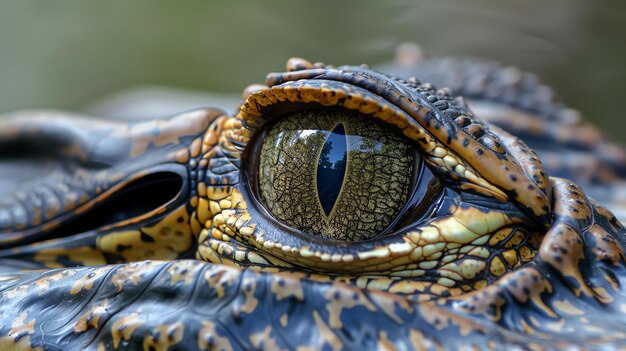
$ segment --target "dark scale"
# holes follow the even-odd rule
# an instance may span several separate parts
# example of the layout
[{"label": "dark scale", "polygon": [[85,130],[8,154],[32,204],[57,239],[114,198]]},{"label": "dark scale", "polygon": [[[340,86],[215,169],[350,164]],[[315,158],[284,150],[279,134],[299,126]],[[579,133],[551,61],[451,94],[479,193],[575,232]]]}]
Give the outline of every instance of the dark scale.
[{"label": "dark scale", "polygon": [[317,188],[319,199],[326,216],[329,216],[337,200],[344,180],[347,160],[347,143],[344,125],[339,123],[329,135],[323,147],[318,160],[317,171]]}]

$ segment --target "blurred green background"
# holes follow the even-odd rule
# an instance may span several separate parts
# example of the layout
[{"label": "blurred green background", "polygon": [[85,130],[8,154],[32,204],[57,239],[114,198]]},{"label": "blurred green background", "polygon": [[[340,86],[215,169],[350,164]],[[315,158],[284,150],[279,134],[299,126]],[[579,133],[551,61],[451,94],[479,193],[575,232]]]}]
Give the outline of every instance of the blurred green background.
[{"label": "blurred green background", "polygon": [[381,63],[393,59],[395,47],[404,42],[416,42],[432,55],[469,55],[496,60],[538,73],[557,90],[569,105],[579,110],[615,140],[626,141],[624,110],[626,75],[626,1],[561,0],[555,1],[507,1],[483,0],[470,2],[452,1],[224,1],[111,0],[107,1],[68,0],[46,1],[24,0],[3,0],[0,7],[0,111],[26,107],[50,107],[81,111],[92,101],[129,87],[156,85],[223,93],[239,94],[248,83],[261,82],[268,71],[282,70],[287,57],[298,56],[334,64]]}]

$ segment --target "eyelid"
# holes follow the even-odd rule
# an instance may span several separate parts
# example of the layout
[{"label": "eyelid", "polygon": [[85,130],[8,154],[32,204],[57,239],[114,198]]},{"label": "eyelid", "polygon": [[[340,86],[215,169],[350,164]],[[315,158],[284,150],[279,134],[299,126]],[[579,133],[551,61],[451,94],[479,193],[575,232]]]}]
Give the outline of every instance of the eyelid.
[{"label": "eyelid", "polygon": [[[248,127],[254,129],[259,128],[267,122],[293,111],[301,110],[312,106],[327,107],[339,107],[359,112],[364,115],[369,116],[393,126],[397,127],[399,131],[411,140],[418,140],[425,131],[422,127],[403,111],[383,98],[360,87],[341,82],[318,80],[287,82],[280,85],[254,92],[246,100],[241,108],[240,116],[244,119]],[[428,140],[432,137],[428,135],[423,135]]]},{"label": "eyelid", "polygon": [[[407,139],[411,140],[421,153],[426,163],[445,174],[455,173],[456,179],[463,179],[466,187],[470,187],[504,203],[508,198],[506,194],[483,178],[468,164],[452,150],[435,138],[411,116],[397,106],[366,89],[342,82],[321,80],[291,81],[280,85],[254,92],[248,97],[242,106],[239,116],[246,122],[246,126],[251,129],[253,133],[267,123],[291,112],[314,106],[325,108],[334,107],[344,108],[357,111],[364,115],[369,116],[388,125],[392,128],[401,131]],[[420,112],[426,115],[431,114],[429,109],[422,107]]]},{"label": "eyelid", "polygon": [[[550,221],[550,206],[547,174],[538,159],[523,157],[527,153],[516,151],[516,139],[510,138],[500,139],[489,131],[489,126],[474,117],[471,111],[458,100],[450,98],[445,91],[435,91],[432,85],[426,84],[418,86],[360,67],[343,66],[336,69],[328,67],[281,73],[268,74],[267,88],[252,92],[243,105],[238,116],[246,121],[250,129],[256,129],[267,120],[280,114],[280,108],[286,105],[313,103],[320,105],[334,103],[346,108],[352,107],[362,113],[376,117],[401,129],[403,134],[416,142],[430,166],[438,169],[474,191],[502,202],[515,202],[546,226]],[[347,99],[360,101],[358,106],[344,103]],[[457,125],[459,117],[462,121],[470,120],[470,124]],[[473,130],[485,130],[477,135]],[[345,92],[345,98],[338,90]]]}]

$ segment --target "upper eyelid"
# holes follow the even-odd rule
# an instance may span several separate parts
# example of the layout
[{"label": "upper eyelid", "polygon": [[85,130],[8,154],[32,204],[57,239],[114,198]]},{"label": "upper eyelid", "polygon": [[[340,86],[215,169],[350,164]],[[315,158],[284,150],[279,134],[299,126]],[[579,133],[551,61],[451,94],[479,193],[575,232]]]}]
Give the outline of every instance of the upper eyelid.
[{"label": "upper eyelid", "polygon": [[[381,96],[363,88],[343,82],[324,80],[300,80],[286,82],[279,85],[256,91],[249,96],[241,107],[241,111],[237,117],[243,119],[248,127],[253,133],[267,123],[287,113],[278,109],[288,107],[292,104],[310,103],[325,107],[340,107],[356,111],[381,121],[401,131],[405,138],[414,144],[426,161],[435,167],[441,168],[445,172],[460,172],[459,177],[467,179],[491,196],[503,201],[507,200],[507,195],[484,179],[469,165],[450,148],[439,141],[410,115],[399,107],[388,101]],[[427,119],[426,115],[432,110],[421,106],[415,113],[424,114],[422,118]],[[450,156],[455,160],[454,164],[444,161],[444,156]],[[296,110],[300,110],[305,107],[297,106]]]},{"label": "upper eyelid", "polygon": [[[268,74],[267,87],[252,93],[241,107],[238,117],[244,119],[252,129],[263,124],[275,104],[305,102],[300,94],[304,89],[306,99],[321,105],[337,105],[331,89],[338,86],[345,87],[351,92],[360,91],[360,97],[371,98],[371,104],[362,104],[358,106],[342,105],[395,124],[408,138],[419,141],[418,148],[422,150],[427,161],[430,157],[443,172],[456,173],[455,177],[463,179],[476,188],[479,192],[502,201],[514,201],[538,218],[544,224],[549,222],[550,214],[548,180],[540,162],[527,157],[524,149],[516,146],[516,139],[507,136],[503,139],[490,132],[486,124],[475,118],[460,100],[450,97],[446,91],[437,91],[429,84],[417,85],[360,67],[343,66],[337,69],[330,67],[299,70],[283,73]],[[455,123],[458,118],[470,118],[470,125],[463,128]],[[391,110],[402,112],[397,120],[385,113]],[[475,135],[470,127],[485,129],[484,133]],[[447,154],[453,156],[446,162],[441,158]],[[313,94],[307,94],[306,89],[312,89]]]},{"label": "upper eyelid", "polygon": [[[317,80],[305,81],[288,82],[253,93],[242,106],[239,116],[244,120],[249,128],[256,129],[277,117],[275,109],[285,104],[309,104],[324,107],[339,107],[356,111],[366,116],[370,116],[398,129],[405,137],[414,142],[419,139],[413,134],[415,130],[420,130],[419,135],[426,133],[424,129],[405,112],[393,104],[379,96],[360,87],[341,82]],[[433,137],[425,135],[427,143]],[[297,111],[306,107],[302,106]]]}]

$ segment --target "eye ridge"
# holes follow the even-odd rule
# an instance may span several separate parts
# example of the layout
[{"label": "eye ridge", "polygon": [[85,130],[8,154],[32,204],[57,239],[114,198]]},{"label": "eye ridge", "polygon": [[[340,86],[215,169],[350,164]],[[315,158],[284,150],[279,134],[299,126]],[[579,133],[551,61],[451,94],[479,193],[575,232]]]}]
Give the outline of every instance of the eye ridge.
[{"label": "eye ridge", "polygon": [[[348,150],[347,139],[344,124],[340,122],[329,134],[321,150],[318,161],[316,173],[316,181],[318,197],[321,205],[327,218],[331,215],[332,211],[335,206],[344,183],[346,174],[348,158]],[[340,160],[335,156],[341,156]],[[330,158],[335,159],[334,163]]]}]

